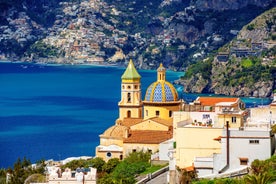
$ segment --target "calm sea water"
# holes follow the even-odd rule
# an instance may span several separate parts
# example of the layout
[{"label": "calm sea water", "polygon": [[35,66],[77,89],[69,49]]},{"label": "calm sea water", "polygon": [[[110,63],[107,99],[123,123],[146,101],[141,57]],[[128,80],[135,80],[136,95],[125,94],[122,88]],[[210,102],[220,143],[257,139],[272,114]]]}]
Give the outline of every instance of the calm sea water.
[{"label": "calm sea water", "polygon": [[[41,65],[17,63],[0,63],[0,168],[12,166],[17,159],[25,157],[34,162],[41,159],[48,159],[61,160],[73,156],[95,156],[95,148],[99,143],[99,136],[105,129],[114,124],[115,121],[118,116],[118,103],[120,100],[120,92],[121,76],[126,68],[114,67],[82,66],[60,65]],[[142,77],[142,90],[143,97],[147,87],[156,80],[156,71],[151,71],[139,70]],[[252,106],[270,103],[269,99],[243,98],[248,106]],[[171,82],[180,77],[184,73],[176,72],[167,72],[167,80]],[[195,94],[180,94],[181,97],[188,101],[195,99],[199,95]],[[176,86],[180,91],[182,89]]]}]

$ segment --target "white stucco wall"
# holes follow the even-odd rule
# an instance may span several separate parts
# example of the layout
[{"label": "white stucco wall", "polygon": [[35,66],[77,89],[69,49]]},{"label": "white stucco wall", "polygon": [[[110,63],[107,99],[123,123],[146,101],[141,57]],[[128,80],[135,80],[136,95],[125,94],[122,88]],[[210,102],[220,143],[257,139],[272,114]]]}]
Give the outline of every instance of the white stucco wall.
[{"label": "white stucco wall", "polygon": [[[244,165],[240,165],[240,158],[248,158],[248,162],[247,165],[250,166],[250,165],[255,159],[264,160],[270,158],[272,153],[272,141],[270,133],[270,130],[266,130],[258,131],[254,130],[250,131],[234,130],[230,130],[229,149],[229,170],[234,169],[240,168],[244,167]],[[223,131],[223,135],[221,141],[221,151],[222,155],[225,159],[226,161],[226,131]],[[259,142],[257,143],[250,143],[250,140],[255,140]]]},{"label": "white stucco wall", "polygon": [[168,152],[172,150],[173,150],[173,141],[174,143],[173,139],[170,139],[170,140],[160,143],[159,148],[159,160],[163,160],[168,161],[170,160]]},{"label": "white stucco wall", "polygon": [[250,111],[250,119],[249,117],[250,122],[256,123],[261,122],[259,123],[266,122],[272,122],[270,123],[275,124],[276,122],[276,108],[270,108],[270,106],[265,106],[267,107],[259,108],[251,108]]}]

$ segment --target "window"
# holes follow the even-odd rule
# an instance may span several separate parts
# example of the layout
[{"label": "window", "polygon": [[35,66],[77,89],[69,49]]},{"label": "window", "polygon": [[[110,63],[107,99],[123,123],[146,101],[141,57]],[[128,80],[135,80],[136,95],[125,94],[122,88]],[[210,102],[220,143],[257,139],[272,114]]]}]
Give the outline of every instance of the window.
[{"label": "window", "polygon": [[131,86],[129,85],[126,87],[129,89],[131,89]]},{"label": "window", "polygon": [[112,153],[111,152],[107,152],[106,155],[107,157],[111,157],[112,155]]},{"label": "window", "polygon": [[169,117],[172,117],[172,111],[169,111]]},{"label": "window", "polygon": [[247,165],[248,163],[248,158],[239,158],[240,160],[240,165]]},{"label": "window", "polygon": [[138,87],[138,85],[135,85],[134,88],[137,89]]},{"label": "window", "polygon": [[131,111],[129,109],[127,112],[127,118],[130,118],[131,116]]},{"label": "window", "polygon": [[232,123],[236,123],[236,117],[232,117]]},{"label": "window", "polygon": [[259,140],[249,140],[249,143],[252,144],[259,144]]},{"label": "window", "polygon": [[136,152],[136,149],[133,149],[132,152]]},{"label": "window", "polygon": [[156,111],[156,116],[159,117],[160,113],[160,111]]},{"label": "window", "polygon": [[146,118],[148,115],[148,110],[146,110],[145,112],[146,114]]},{"label": "window", "polygon": [[123,160],[123,155],[120,155],[120,160]]},{"label": "window", "polygon": [[127,103],[130,103],[131,101],[131,94],[129,93],[127,93]]}]

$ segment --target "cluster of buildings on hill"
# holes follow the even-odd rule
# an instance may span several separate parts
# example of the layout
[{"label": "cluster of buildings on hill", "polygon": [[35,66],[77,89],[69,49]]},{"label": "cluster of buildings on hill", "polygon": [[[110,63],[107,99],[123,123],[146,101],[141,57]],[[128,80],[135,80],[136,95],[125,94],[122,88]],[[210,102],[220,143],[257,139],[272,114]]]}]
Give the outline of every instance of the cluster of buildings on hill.
[{"label": "cluster of buildings on hill", "polygon": [[159,160],[167,160],[170,164],[170,183],[176,183],[177,179],[177,175],[176,168],[184,169],[188,171],[192,170],[197,172],[198,177],[226,177],[248,173],[248,168],[255,159],[263,160],[269,158],[274,154],[275,148],[275,137],[271,130],[271,126],[276,122],[276,97],[268,107],[259,107],[247,109],[244,103],[240,98],[226,97],[199,97],[192,103],[187,104],[178,98],[177,92],[173,85],[166,80],[166,69],[161,64],[157,71],[157,80],[150,85],[147,89],[144,100],[142,100],[140,82],[141,77],[137,71],[131,60],[122,77],[121,90],[121,100],[118,105],[119,107],[119,117],[112,126],[100,135],[100,144],[96,149],[96,156],[101,157],[106,161],[112,158],[124,159],[129,153],[137,151],[148,151],[154,154],[152,159]]},{"label": "cluster of buildings on hill", "polygon": [[[264,41],[258,42],[253,42],[249,43],[249,46],[244,46],[244,43],[240,40],[239,39],[235,45],[231,47],[229,52],[219,52],[216,57],[216,60],[220,62],[226,62],[228,61],[230,56],[234,56],[240,58],[253,56],[258,57],[260,57],[263,51],[273,48],[276,44],[272,41],[268,42]],[[274,59],[273,55],[271,58],[265,58],[262,60],[272,60]]]}]

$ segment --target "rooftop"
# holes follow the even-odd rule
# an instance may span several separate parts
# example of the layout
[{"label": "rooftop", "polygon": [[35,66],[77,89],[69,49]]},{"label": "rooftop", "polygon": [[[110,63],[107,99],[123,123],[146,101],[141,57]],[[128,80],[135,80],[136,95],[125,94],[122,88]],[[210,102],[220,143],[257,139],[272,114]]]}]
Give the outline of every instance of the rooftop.
[{"label": "rooftop", "polygon": [[225,97],[198,97],[195,101],[200,103],[201,105],[206,106],[214,106],[219,103],[222,103],[223,102],[224,104],[229,103],[227,104],[231,103],[235,103],[239,101],[237,100],[240,98],[233,98],[229,97],[231,98]]},{"label": "rooftop", "polygon": [[127,79],[125,80],[134,79],[140,79],[141,77],[137,71],[134,65],[132,60],[130,60],[130,61],[127,68],[121,78],[122,79]]},{"label": "rooftop", "polygon": [[134,130],[136,131],[131,131],[128,138],[124,140],[124,143],[131,143],[148,144],[158,144],[172,138],[172,132],[164,131],[158,131],[140,130]]}]

